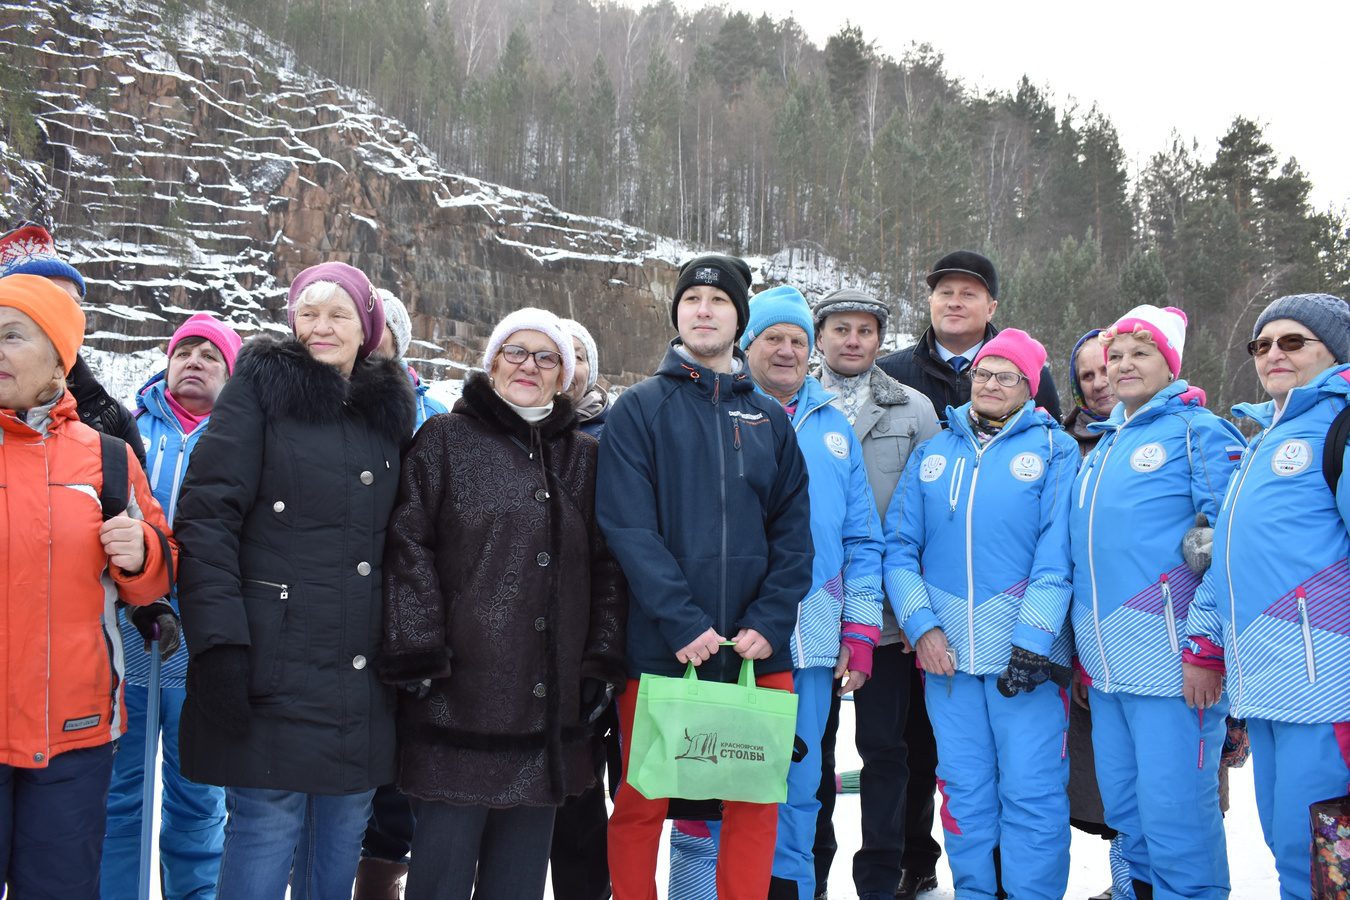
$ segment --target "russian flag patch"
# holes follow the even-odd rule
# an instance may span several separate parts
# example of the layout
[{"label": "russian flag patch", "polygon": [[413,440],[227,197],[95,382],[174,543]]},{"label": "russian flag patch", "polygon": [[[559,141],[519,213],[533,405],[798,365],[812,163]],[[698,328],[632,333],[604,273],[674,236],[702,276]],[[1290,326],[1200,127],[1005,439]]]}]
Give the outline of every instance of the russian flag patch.
[{"label": "russian flag patch", "polygon": [[1229,461],[1236,461],[1240,460],[1245,450],[1244,445],[1228,445],[1226,448],[1227,455]]}]

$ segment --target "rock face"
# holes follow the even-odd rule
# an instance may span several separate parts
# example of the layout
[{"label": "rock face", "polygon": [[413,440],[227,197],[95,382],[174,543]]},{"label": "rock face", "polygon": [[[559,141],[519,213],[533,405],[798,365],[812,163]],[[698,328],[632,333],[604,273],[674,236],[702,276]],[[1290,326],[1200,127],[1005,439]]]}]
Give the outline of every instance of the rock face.
[{"label": "rock face", "polygon": [[585,322],[601,342],[603,371],[620,384],[649,372],[670,335],[667,298],[674,285],[676,259],[692,252],[625,224],[560,212],[545,197],[511,190],[444,171],[412,133],[358,94],[291,69],[285,49],[219,15],[191,13],[182,22],[164,23],[156,6],[141,2],[10,0],[0,3],[0,45],[31,73],[43,138],[37,160],[23,160],[0,141],[0,215],[12,222],[32,218],[54,222],[58,241],[89,280],[90,346],[120,353],[158,345],[192,311],[211,310],[228,316],[243,331],[284,326],[285,287],[301,268],[330,258],[351,263],[403,298],[413,314],[414,356],[426,377],[449,378],[474,361],[495,320],[522,305],[538,305]]}]

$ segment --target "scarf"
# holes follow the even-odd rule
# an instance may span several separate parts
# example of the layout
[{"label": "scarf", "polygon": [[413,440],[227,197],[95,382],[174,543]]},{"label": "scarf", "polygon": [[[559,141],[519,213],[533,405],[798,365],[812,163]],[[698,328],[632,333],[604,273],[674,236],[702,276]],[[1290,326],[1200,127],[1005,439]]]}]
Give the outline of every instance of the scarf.
[{"label": "scarf", "polygon": [[844,376],[835,372],[827,365],[821,364],[822,385],[835,396],[833,403],[845,416],[850,424],[854,424],[858,414],[865,405],[872,400],[871,381],[871,368],[856,376]]}]

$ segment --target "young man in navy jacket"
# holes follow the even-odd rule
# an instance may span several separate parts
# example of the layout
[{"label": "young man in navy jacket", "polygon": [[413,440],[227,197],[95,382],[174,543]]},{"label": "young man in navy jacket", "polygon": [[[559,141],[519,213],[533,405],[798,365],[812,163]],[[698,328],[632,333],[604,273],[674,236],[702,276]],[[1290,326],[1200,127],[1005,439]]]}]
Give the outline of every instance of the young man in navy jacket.
[{"label": "young man in navy jacket", "polygon": [[[671,317],[678,333],[656,374],[622,394],[610,415],[601,447],[596,500],[599,523],[631,586],[627,663],[630,681],[619,702],[624,755],[631,746],[638,677],[645,673],[679,676],[689,661],[701,667],[700,677],[733,682],[742,658],[754,659],[760,686],[792,690],[790,639],[799,603],[811,589],[813,556],[806,469],[790,423],[780,404],[755,390],[736,342],[748,321],[749,268],[741,259],[711,254],[690,261],[679,271]],[[721,900],[761,900],[768,896],[777,822],[776,804],[725,803],[716,889]],[[611,875],[615,900],[654,898],[657,857],[668,800],[649,800],[625,783],[617,792],[609,829]]]}]

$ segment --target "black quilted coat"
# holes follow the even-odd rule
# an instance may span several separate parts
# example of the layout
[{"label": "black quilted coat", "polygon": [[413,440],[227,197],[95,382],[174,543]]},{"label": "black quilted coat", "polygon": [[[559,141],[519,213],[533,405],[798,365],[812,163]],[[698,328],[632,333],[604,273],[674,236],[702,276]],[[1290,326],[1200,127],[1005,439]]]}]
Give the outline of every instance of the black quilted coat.
[{"label": "black quilted coat", "polygon": [[[298,341],[259,337],[248,342],[215,406],[210,425],[194,449],[173,523],[182,548],[178,586],[184,626],[192,656],[180,729],[181,766],[185,776],[202,783],[326,794],[353,794],[391,782],[395,773],[394,695],[375,675],[381,623],[381,567],[386,527],[397,494],[400,450],[413,430],[414,402],[410,382],[398,364],[373,358],[356,364],[349,381],[336,369],[314,359]],[[199,708],[195,699],[196,658],[217,644],[249,646],[251,721],[246,737],[228,736]]]},{"label": "black quilted coat", "polygon": [[434,678],[426,699],[403,695],[399,708],[400,787],[411,796],[457,804],[497,807],[555,805],[585,789],[593,779],[588,734],[581,720],[580,681],[587,676],[622,685],[627,594],[621,571],[604,544],[594,517],[597,441],[577,430],[571,403],[559,396],[551,415],[532,428],[499,398],[482,372],[473,374],[450,415],[431,417],[420,430],[405,460],[385,557],[385,630],[381,674],[392,683]]}]

